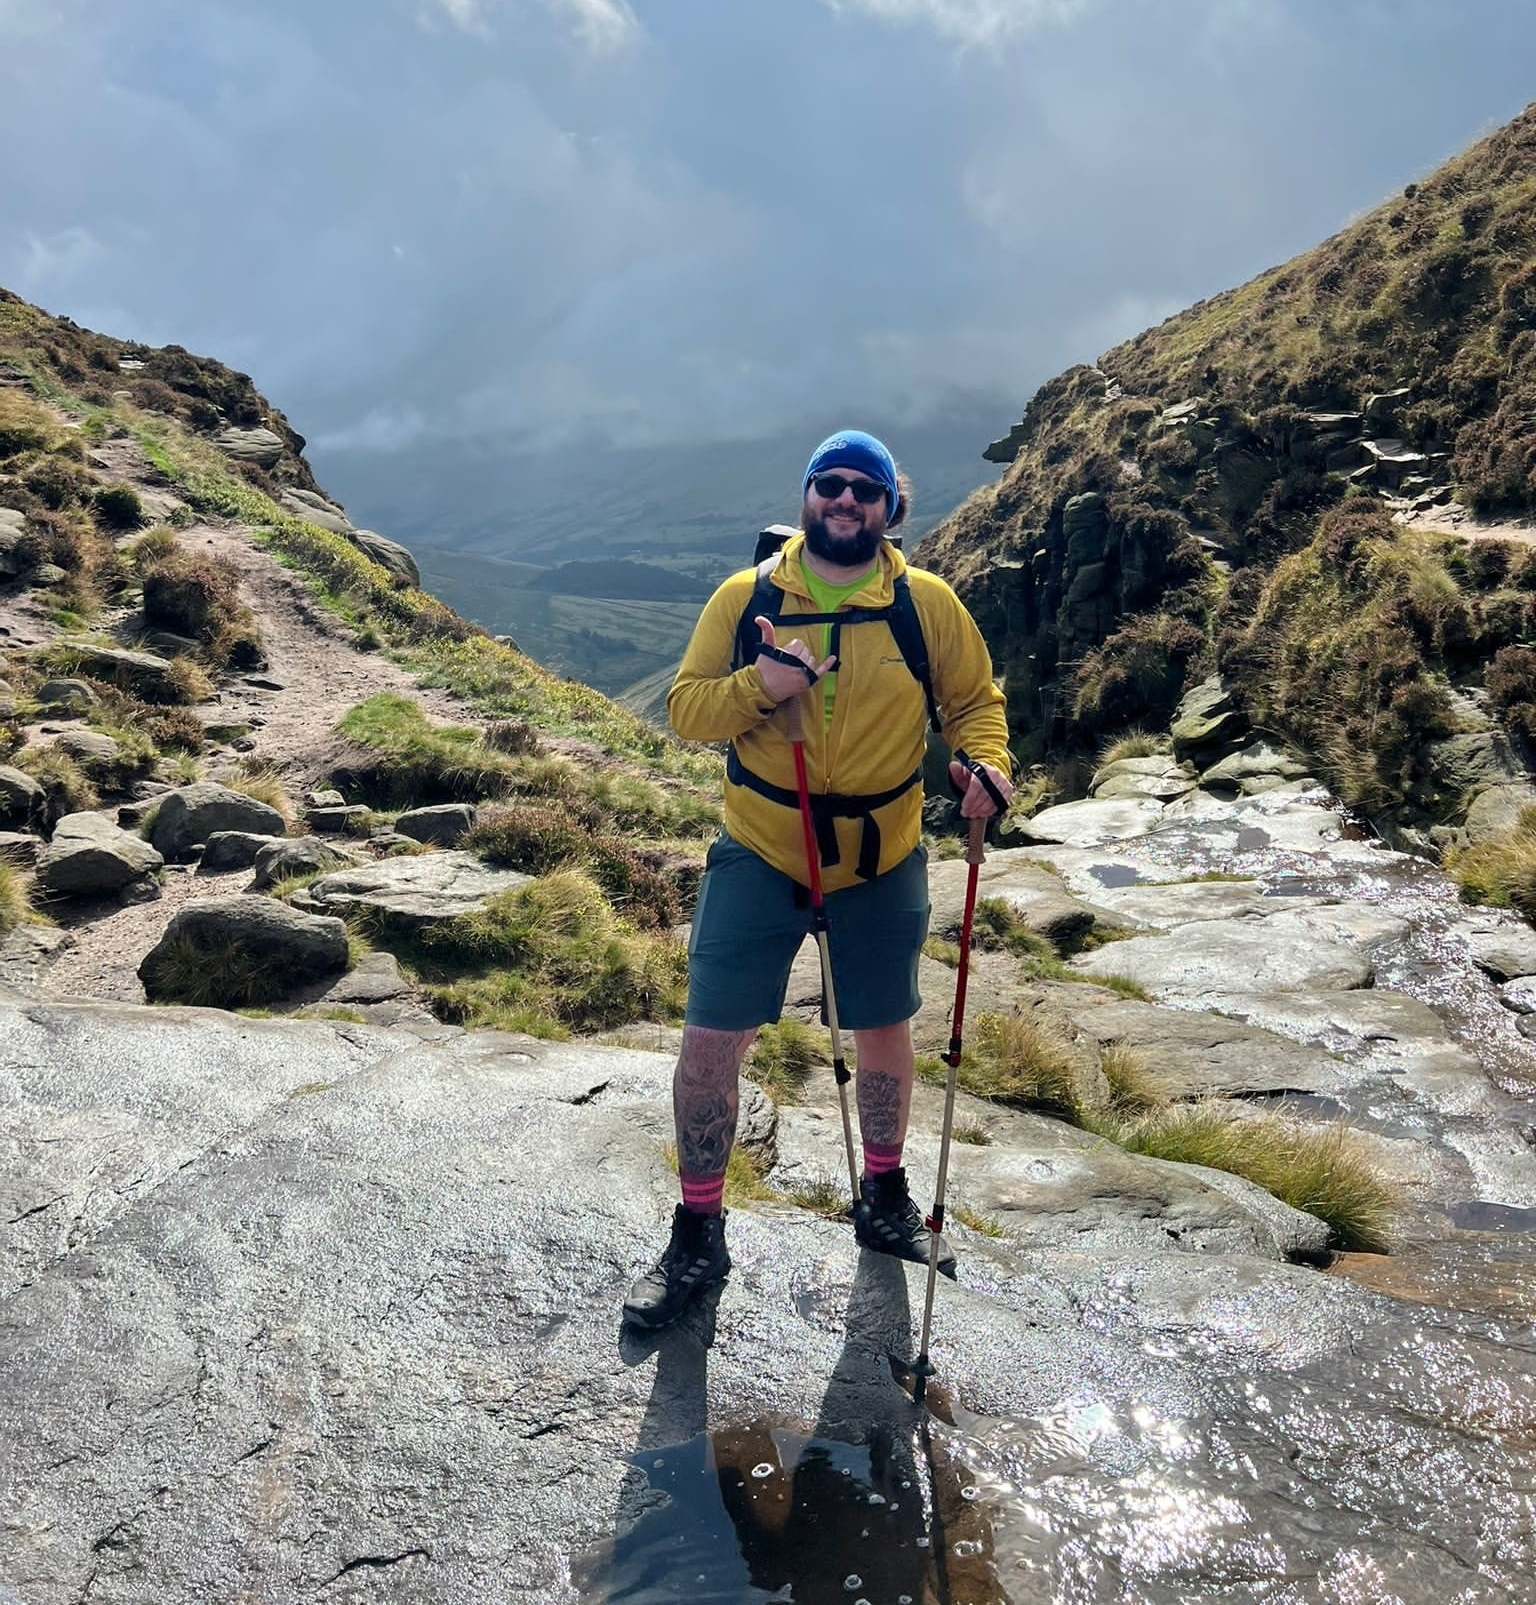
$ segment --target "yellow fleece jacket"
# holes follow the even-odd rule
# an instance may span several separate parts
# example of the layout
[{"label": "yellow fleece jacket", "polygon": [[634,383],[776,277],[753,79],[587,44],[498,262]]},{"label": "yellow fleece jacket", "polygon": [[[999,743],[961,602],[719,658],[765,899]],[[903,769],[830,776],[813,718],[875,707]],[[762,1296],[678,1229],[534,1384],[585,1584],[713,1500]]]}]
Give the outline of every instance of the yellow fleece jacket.
[{"label": "yellow fleece jacket", "polygon": [[[928,716],[924,695],[885,623],[862,623],[843,629],[833,720],[825,727],[818,702],[803,720],[810,792],[874,795],[900,785],[922,765]],[[792,792],[797,787],[792,750],[754,664],[731,672],[736,627],[754,591],[756,572],[749,567],[725,580],[704,607],[668,697],[668,717],[679,736],[692,741],[733,743],[743,766],[771,784]],[[945,741],[1010,775],[1004,696],[993,682],[990,656],[978,628],[951,588],[937,576],[907,564],[901,551],[885,542],[866,584],[843,604],[848,608],[881,608],[893,602],[893,577],[905,571],[924,635]],[[724,824],[732,837],[802,884],[809,884],[799,812],[727,780]],[[923,790],[919,783],[873,813],[881,834],[879,874],[902,862],[920,840]],[[815,612],[800,566],[803,534],[788,540],[771,580],[786,592],[781,613]],[[823,868],[823,886],[829,892],[855,883],[861,830],[858,818],[835,821],[840,862]],[[778,645],[806,637],[816,662],[820,626],[779,626]]]}]

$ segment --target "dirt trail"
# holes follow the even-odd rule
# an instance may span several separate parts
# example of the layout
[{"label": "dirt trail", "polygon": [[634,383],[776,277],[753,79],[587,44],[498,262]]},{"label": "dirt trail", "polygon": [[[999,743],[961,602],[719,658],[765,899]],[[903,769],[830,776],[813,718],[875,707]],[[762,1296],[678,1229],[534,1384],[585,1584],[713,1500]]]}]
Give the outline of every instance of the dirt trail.
[{"label": "dirt trail", "polygon": [[1415,512],[1407,503],[1394,507],[1393,520],[1413,529],[1452,535],[1469,542],[1502,541],[1536,547],[1536,524],[1528,521],[1503,521],[1482,519],[1457,503],[1441,503],[1429,509]]},{"label": "dirt trail", "polygon": [[461,700],[446,690],[420,687],[412,675],[379,653],[358,650],[352,631],[317,601],[305,580],[278,563],[241,525],[209,522],[188,528],[179,538],[186,551],[205,551],[228,559],[239,572],[240,597],[256,613],[269,668],[252,676],[232,679],[219,688],[220,722],[252,724],[253,757],[268,760],[300,788],[313,782],[325,753],[335,746],[335,725],[352,706],[377,693],[389,691],[412,697],[437,722],[476,722]]}]

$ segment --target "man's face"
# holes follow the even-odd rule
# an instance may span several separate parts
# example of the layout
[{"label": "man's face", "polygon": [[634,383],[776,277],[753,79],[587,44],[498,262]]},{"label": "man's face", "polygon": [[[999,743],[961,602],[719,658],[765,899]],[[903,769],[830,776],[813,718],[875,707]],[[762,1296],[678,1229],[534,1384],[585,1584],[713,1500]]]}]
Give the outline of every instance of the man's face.
[{"label": "man's face", "polygon": [[[866,566],[875,558],[887,520],[888,510],[884,487],[856,468],[831,467],[817,474],[807,486],[802,513],[802,525],[810,551],[825,562],[847,567]],[[871,495],[874,490],[880,492],[869,502],[860,502],[858,494]],[[844,482],[837,495],[822,494],[837,488],[836,481]]]}]

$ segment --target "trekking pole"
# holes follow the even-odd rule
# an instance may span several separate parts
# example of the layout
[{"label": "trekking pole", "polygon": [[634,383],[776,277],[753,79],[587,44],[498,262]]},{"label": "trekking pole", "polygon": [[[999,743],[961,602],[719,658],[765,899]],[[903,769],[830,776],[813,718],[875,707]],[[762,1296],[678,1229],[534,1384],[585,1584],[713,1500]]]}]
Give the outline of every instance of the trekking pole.
[{"label": "trekking pole", "polygon": [[961,1062],[963,1029],[974,914],[980,866],[984,860],[986,818],[971,819],[967,857],[968,869],[956,990],[948,1052],[943,1057],[948,1067],[935,1200],[928,1226],[931,1235],[926,1290],[919,1353],[915,1368],[914,1402],[923,1404],[927,1378],[936,1372],[929,1359],[931,1327],[938,1266],[938,1245],[944,1222],[944,1204],[958,1068]]},{"label": "trekking pole", "polygon": [[804,751],[804,732],[801,693],[781,704],[785,731],[792,745],[798,797],[810,887],[814,934],[819,948],[824,1007],[831,1038],[834,1076],[838,1091],[850,1183],[852,1207],[857,1210],[860,1195],[847,1088],[851,1077],[843,1057],[828,938],[828,925],[821,882],[820,861],[812,815]]}]

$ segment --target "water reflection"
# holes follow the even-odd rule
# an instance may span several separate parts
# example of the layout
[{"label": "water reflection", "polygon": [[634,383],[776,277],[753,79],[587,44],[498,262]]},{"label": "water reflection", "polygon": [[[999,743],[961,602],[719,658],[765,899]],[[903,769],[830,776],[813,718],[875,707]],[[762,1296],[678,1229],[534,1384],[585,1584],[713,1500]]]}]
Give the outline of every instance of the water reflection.
[{"label": "water reflection", "polygon": [[[1009,1599],[997,1579],[992,1521],[981,1485],[911,1398],[912,1318],[902,1266],[864,1252],[847,1296],[844,1342],[813,1427],[767,1418],[704,1431],[707,1351],[714,1323],[649,1340],[658,1360],[655,1385],[617,1513],[618,1537],[575,1570],[581,1599],[610,1605],[653,1605],[685,1599],[693,1605],[778,1601],[809,1605],[1001,1605]],[[949,1412],[942,1385],[933,1384],[929,1398],[941,1418]],[[694,1434],[682,1439],[670,1428],[697,1422]]]}]

